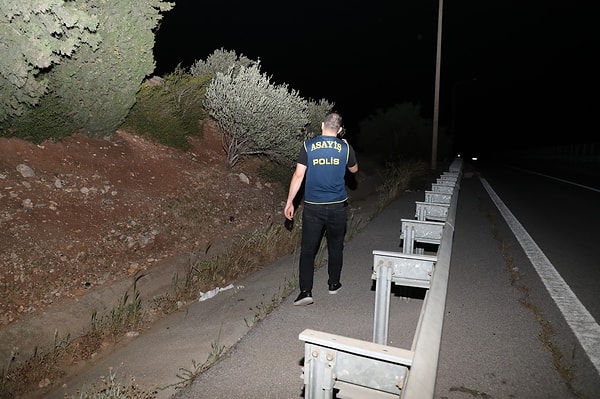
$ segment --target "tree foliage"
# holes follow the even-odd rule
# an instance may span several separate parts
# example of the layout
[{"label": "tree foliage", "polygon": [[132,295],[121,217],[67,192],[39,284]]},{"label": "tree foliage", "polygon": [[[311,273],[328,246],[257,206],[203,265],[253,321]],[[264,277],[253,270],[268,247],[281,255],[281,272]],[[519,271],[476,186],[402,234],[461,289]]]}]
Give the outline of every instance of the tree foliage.
[{"label": "tree foliage", "polygon": [[[154,41],[154,30],[162,17],[161,13],[172,8],[173,4],[159,0],[81,0],[63,1],[55,0],[51,3],[65,3],[82,15],[91,17],[84,21],[96,21],[94,36],[82,34],[79,46],[54,64],[38,71],[38,78],[46,82],[45,96],[40,104],[40,112],[63,116],[65,126],[72,126],[89,135],[99,137],[113,132],[122,122],[135,101],[135,97],[143,81],[155,68],[153,53]],[[44,20],[23,27],[35,43],[46,43],[54,33],[45,29],[40,29],[39,25],[44,26]],[[56,123],[49,126],[36,126],[40,133],[32,133],[35,137],[45,133],[49,138],[65,133],[52,130]],[[21,135],[18,131],[25,124],[17,119],[11,121],[11,131]],[[22,8],[32,10],[44,0],[39,0]],[[84,33],[77,20],[70,19],[69,23]],[[10,19],[7,28],[13,28]],[[61,19],[60,24],[67,26]],[[28,13],[22,19],[26,21]],[[30,111],[37,112],[37,108]],[[21,48],[26,48],[24,43]]]},{"label": "tree foliage", "polygon": [[362,151],[377,157],[382,161],[393,162],[403,159],[428,159],[431,149],[431,137],[433,125],[431,121],[420,116],[420,106],[410,103],[396,104],[386,110],[379,110],[359,123],[360,137],[357,147]]},{"label": "tree foliage", "polygon": [[172,3],[164,3],[160,0],[75,0],[86,5],[86,9],[97,14],[99,21],[98,31],[103,37],[103,44],[96,50],[88,46],[83,46],[76,54],[72,62],[64,63],[50,72],[52,82],[51,89],[71,111],[76,124],[82,127],[86,133],[92,136],[100,136],[111,133],[120,125],[135,102],[136,95],[144,78],[152,73],[155,67],[153,51],[155,37],[153,32],[161,18],[161,11],[170,9]]},{"label": "tree foliage", "polygon": [[33,2],[25,2],[21,0],[0,0],[0,52],[2,56],[0,60],[0,122],[4,122],[10,117],[22,115],[26,108],[37,104],[42,96],[47,92],[49,81],[43,73],[70,56],[84,43],[94,49],[98,47],[100,35],[96,33],[98,18],[94,15],[88,13],[76,2],[60,0],[41,0]]}]

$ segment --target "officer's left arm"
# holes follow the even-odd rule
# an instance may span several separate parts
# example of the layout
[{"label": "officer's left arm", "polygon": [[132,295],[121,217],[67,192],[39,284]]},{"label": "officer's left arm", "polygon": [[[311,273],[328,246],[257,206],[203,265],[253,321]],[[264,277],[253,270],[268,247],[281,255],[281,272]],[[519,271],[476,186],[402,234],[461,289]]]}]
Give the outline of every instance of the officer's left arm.
[{"label": "officer's left arm", "polygon": [[348,143],[346,139],[342,139],[348,146],[349,153],[349,157],[348,158],[349,164],[353,162],[352,166],[348,166],[347,169],[352,173],[357,173],[358,171],[358,164],[354,150],[350,144]]}]

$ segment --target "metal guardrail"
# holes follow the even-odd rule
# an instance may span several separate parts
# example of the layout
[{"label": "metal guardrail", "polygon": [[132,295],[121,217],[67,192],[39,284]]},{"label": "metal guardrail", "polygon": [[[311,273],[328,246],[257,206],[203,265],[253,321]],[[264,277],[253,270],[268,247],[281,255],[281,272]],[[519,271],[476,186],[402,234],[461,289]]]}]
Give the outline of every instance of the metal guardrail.
[{"label": "metal guardrail", "polygon": [[[440,246],[438,252],[438,259],[435,266],[435,271],[432,277],[431,287],[425,299],[422,312],[422,318],[419,324],[414,347],[415,356],[410,371],[410,375],[400,395],[400,399],[430,399],[434,397],[435,385],[441,340],[448,281],[456,212],[458,200],[458,190],[453,194]],[[460,160],[454,162],[450,169],[458,174],[459,180],[462,172],[462,162]]]},{"label": "metal guardrail", "polygon": [[[369,342],[307,329],[298,336],[305,342],[304,378],[306,399],[333,399],[334,388],[338,390],[336,398],[373,398],[432,399],[434,395],[445,305],[459,187],[462,170],[462,160],[457,158],[438,180],[438,184],[454,186],[452,191],[444,194],[443,214],[438,211],[433,212],[432,219],[443,220],[443,229],[437,252],[433,255],[416,252],[413,245],[403,246],[403,252],[373,251],[374,261],[372,278],[376,280],[373,342]],[[408,350],[387,345],[387,339],[391,286],[393,284],[427,288],[412,348]],[[418,222],[428,220],[427,209],[416,212]],[[435,200],[441,198],[426,192],[426,203],[436,206]],[[404,234],[403,240],[414,239],[414,234]],[[439,223],[432,223],[436,229]]]}]

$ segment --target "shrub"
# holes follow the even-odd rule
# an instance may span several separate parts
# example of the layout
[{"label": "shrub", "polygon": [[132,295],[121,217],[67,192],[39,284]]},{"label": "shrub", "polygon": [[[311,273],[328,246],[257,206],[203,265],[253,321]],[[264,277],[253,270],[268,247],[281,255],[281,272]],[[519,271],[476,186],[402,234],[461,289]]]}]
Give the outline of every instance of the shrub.
[{"label": "shrub", "polygon": [[313,137],[317,136],[321,134],[321,124],[325,117],[327,113],[331,112],[334,106],[334,104],[325,99],[322,99],[317,101],[313,100],[308,100],[308,110],[309,122],[306,127],[306,131],[307,137]]},{"label": "shrub", "polygon": [[59,141],[64,138],[73,134],[78,128],[74,121],[64,117],[70,111],[67,107],[54,99],[52,95],[47,95],[41,99],[39,103],[34,107],[26,108],[21,116],[12,120],[11,126],[9,130],[5,132],[5,136],[17,137],[34,143],[39,144],[50,138]]},{"label": "shrub", "polygon": [[155,77],[145,82],[137,96],[137,100],[125,121],[124,127],[133,129],[137,134],[148,137],[155,141],[165,145],[185,150],[189,147],[187,136],[202,136],[201,121],[206,118],[206,113],[202,105],[209,82],[211,77],[205,76],[195,77],[178,66],[175,71],[166,75],[162,78]]},{"label": "shrub", "polygon": [[260,64],[258,63],[245,67],[241,66],[237,74],[232,65],[226,73],[217,72],[206,93],[205,105],[211,117],[216,120],[223,134],[223,144],[227,154],[228,165],[232,167],[243,157],[261,154],[276,162],[283,164],[292,164],[301,143],[306,137],[305,127],[309,124],[308,109],[308,102],[301,97],[297,91],[289,90],[287,85],[272,85],[269,77],[260,72]]}]

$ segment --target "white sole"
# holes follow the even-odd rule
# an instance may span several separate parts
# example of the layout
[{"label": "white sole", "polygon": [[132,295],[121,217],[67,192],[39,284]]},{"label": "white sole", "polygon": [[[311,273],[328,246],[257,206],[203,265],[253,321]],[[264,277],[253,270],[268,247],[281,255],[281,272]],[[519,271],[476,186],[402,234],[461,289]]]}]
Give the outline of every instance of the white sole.
[{"label": "white sole", "polygon": [[298,306],[309,305],[315,302],[313,300],[312,298],[303,298],[302,300],[295,302],[294,301],[294,306]]}]

